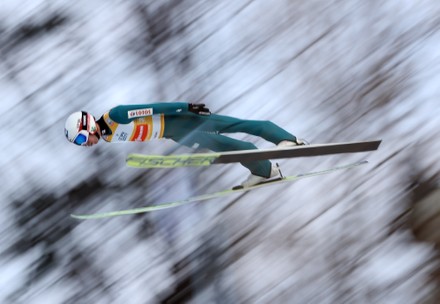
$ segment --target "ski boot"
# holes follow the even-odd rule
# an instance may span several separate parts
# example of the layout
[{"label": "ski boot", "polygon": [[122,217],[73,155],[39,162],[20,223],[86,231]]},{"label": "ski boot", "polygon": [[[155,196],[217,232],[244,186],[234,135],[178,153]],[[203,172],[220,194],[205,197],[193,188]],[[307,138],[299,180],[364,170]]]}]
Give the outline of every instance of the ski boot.
[{"label": "ski boot", "polygon": [[234,187],[235,189],[240,188],[246,188],[270,181],[282,178],[282,176],[280,170],[278,166],[272,165],[271,170],[270,176],[268,178],[252,174],[249,175],[247,179],[240,184],[240,186]]},{"label": "ski boot", "polygon": [[303,139],[298,139],[298,137],[295,141],[285,140],[281,141],[277,146],[279,148],[285,148],[297,146],[309,145],[310,143]]}]

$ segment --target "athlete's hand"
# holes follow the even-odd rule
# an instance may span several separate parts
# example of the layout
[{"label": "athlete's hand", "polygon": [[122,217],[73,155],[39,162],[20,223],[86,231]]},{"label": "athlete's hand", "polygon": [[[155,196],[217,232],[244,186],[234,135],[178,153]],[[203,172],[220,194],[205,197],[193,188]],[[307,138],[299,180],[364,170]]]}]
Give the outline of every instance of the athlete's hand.
[{"label": "athlete's hand", "polygon": [[199,115],[210,115],[211,113],[209,109],[205,107],[205,104],[193,104],[189,103],[188,105],[188,109],[189,111]]}]

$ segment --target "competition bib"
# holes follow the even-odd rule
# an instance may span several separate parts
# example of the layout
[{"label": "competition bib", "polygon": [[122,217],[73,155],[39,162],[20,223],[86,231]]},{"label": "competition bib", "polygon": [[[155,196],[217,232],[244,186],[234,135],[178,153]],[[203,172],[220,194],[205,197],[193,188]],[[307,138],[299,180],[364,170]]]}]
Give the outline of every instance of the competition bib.
[{"label": "competition bib", "polygon": [[103,135],[102,138],[109,142],[146,141],[154,139],[158,139],[163,137],[164,127],[164,114],[158,114],[150,116],[136,118],[128,124],[120,124],[115,122],[109,117],[109,113],[105,113],[103,116],[106,123],[113,133],[109,135]]}]

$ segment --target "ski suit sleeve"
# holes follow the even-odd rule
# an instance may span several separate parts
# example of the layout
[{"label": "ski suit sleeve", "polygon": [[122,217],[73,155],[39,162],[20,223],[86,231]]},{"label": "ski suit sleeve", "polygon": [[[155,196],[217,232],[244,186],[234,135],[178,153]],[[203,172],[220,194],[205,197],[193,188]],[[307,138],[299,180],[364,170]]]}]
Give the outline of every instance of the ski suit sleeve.
[{"label": "ski suit sleeve", "polygon": [[128,124],[136,118],[142,117],[151,116],[155,114],[163,114],[167,115],[176,114],[181,114],[188,113],[188,103],[180,102],[175,102],[171,103],[159,103],[147,104],[125,105],[121,105],[113,108],[109,111],[109,115],[112,120],[120,124]]}]

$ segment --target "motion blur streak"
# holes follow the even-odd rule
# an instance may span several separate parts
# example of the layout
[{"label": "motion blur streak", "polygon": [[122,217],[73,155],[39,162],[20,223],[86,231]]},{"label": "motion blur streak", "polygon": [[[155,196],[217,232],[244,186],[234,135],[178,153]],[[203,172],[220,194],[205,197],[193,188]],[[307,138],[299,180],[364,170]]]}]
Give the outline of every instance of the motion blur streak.
[{"label": "motion blur streak", "polygon": [[[264,0],[211,1],[145,0],[121,1],[87,0],[28,1],[2,0],[0,11],[1,172],[0,198],[3,203],[0,218],[0,303],[340,303],[438,303],[438,253],[434,248],[438,227],[430,208],[439,202],[440,101],[440,2],[436,0],[406,1]],[[283,160],[279,162],[285,175],[316,170],[363,159],[371,161],[365,167],[206,202],[149,214],[96,221],[75,221],[68,214],[99,212],[139,207],[216,191],[236,185],[248,174],[240,165],[220,165],[204,168],[137,170],[124,166],[127,153],[163,154],[192,152],[167,141],[120,145],[100,143],[94,148],[75,147],[63,137],[64,120],[73,111],[84,110],[98,116],[117,105],[160,101],[204,102],[213,112],[242,118],[270,120],[312,143],[383,139],[379,152]],[[427,197],[429,202],[416,219],[411,210]],[[271,146],[254,138],[235,133],[234,137],[252,141],[262,148]]]}]

